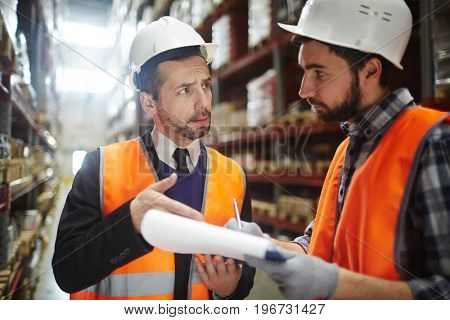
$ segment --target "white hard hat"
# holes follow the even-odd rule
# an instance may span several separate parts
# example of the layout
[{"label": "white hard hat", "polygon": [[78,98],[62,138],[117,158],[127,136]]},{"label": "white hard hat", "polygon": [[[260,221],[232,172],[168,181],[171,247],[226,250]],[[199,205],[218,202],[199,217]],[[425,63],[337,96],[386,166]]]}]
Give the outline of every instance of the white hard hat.
[{"label": "white hard hat", "polygon": [[365,52],[378,54],[388,60],[398,68],[403,69],[400,63],[409,40],[412,27],[412,15],[408,7],[403,0],[308,0],[303,9],[297,25],[277,24],[282,28],[292,33],[326,43],[358,50]]},{"label": "white hard hat", "polygon": [[200,51],[205,60],[208,64],[212,62],[214,54],[217,48],[217,44],[210,43],[206,43],[200,35],[189,25],[169,16],[165,16],[151,23],[140,30],[136,35],[131,45],[129,59],[129,80],[133,89],[137,90],[135,79],[135,74],[140,72],[142,65],[150,59],[166,51],[173,49],[194,46],[200,46]]}]

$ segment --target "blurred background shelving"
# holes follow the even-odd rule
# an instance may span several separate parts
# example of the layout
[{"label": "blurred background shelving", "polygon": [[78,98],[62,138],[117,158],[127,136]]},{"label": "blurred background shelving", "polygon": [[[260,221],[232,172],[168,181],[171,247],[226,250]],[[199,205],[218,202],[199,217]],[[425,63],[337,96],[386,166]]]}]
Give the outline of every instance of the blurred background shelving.
[{"label": "blurred background shelving", "polygon": [[61,129],[58,114],[59,97],[55,87],[55,72],[58,56],[53,38],[49,36],[56,31],[54,21],[56,10],[52,3],[40,3],[36,1],[2,1],[0,5],[0,19],[2,35],[0,49],[0,69],[1,75],[0,98],[0,295],[1,299],[31,298],[36,285],[22,286],[33,278],[46,238],[44,228],[59,187],[59,169],[57,160],[58,138]]}]

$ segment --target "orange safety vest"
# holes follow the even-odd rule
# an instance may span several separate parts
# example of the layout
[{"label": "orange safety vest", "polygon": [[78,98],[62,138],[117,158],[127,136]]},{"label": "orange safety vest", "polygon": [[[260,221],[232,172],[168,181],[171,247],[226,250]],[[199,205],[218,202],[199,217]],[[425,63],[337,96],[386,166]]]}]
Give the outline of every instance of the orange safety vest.
[{"label": "orange safety vest", "polygon": [[[174,253],[161,250],[155,247],[152,251],[137,259],[115,270],[104,279],[95,285],[71,295],[71,299],[159,299],[164,300],[173,299],[173,294],[175,278],[175,257]],[[136,196],[148,186],[158,181],[152,162],[149,158],[142,140],[139,138],[102,147],[100,151],[101,158],[100,178],[101,206],[105,217],[123,204]],[[244,172],[236,162],[207,147],[207,168],[203,168],[208,176],[205,182],[202,211],[205,221],[212,224],[223,226],[230,218],[234,217],[233,198],[237,200],[241,212],[246,188]],[[192,262],[187,296],[191,299],[209,299],[209,293],[207,288],[202,282]]]},{"label": "orange safety vest", "polygon": [[449,114],[418,107],[407,110],[394,122],[375,149],[361,167],[357,169],[352,178],[338,222],[336,215],[340,173],[343,165],[348,143],[348,137],[338,148],[327,174],[320,198],[314,225],[314,229],[308,253],[352,271],[384,279],[401,280],[400,275],[394,264],[398,261],[395,248],[398,243],[397,237],[409,201],[410,195],[421,153],[421,147],[431,129],[442,121],[449,121]]}]

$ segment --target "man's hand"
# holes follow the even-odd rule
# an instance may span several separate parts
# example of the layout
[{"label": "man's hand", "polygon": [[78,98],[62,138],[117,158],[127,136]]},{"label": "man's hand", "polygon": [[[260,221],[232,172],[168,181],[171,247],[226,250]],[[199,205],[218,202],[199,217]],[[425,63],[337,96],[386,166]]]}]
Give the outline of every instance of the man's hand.
[{"label": "man's hand", "polygon": [[242,274],[242,265],[236,265],[233,259],[227,259],[225,262],[223,257],[219,256],[214,256],[215,264],[214,264],[210,255],[205,255],[206,262],[204,266],[196,256],[194,260],[196,267],[201,279],[208,289],[214,292],[222,298],[225,298],[231,295],[235,290]]},{"label": "man's hand", "polygon": [[135,228],[139,233],[140,231],[141,225],[144,214],[151,209],[157,209],[175,214],[196,220],[202,221],[203,217],[201,213],[182,203],[169,198],[162,193],[171,188],[176,182],[177,178],[176,174],[169,175],[169,177],[151,185],[138,194],[134,200],[130,204],[130,209],[132,221]]},{"label": "man's hand", "polygon": [[255,223],[253,222],[249,223],[244,221],[241,222],[242,226],[242,229],[239,229],[238,223],[236,219],[232,218],[228,220],[228,221],[224,226],[225,228],[237,231],[241,231],[241,232],[260,237],[264,238],[271,239],[268,235],[263,233],[259,226]]},{"label": "man's hand", "polygon": [[278,285],[281,292],[286,299],[303,299],[326,298],[332,298],[336,290],[339,272],[339,268],[337,265],[325,262],[321,259],[316,257],[303,254],[298,254],[282,263],[273,262],[249,256],[245,256],[246,261],[250,265],[261,269],[267,273]]}]

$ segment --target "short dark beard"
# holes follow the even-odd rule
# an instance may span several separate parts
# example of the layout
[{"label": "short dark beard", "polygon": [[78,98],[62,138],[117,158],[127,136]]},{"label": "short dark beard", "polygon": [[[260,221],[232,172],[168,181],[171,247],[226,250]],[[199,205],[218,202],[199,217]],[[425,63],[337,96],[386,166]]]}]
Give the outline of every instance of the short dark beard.
[{"label": "short dark beard", "polygon": [[[163,126],[166,132],[171,132],[190,140],[194,140],[205,136],[209,132],[211,123],[211,112],[206,110],[205,111],[197,112],[185,123],[180,121],[175,118],[165,110],[160,103],[157,108],[157,112]],[[188,126],[188,123],[193,120],[200,117],[204,117],[208,116],[209,120],[208,124],[197,129],[194,129]]]},{"label": "short dark beard", "polygon": [[327,110],[327,112],[323,114],[316,114],[320,119],[325,122],[330,122],[337,121],[342,122],[346,121],[358,115],[361,104],[361,92],[359,86],[359,81],[358,76],[353,74],[352,77],[352,82],[350,87],[349,94],[344,102],[339,105],[333,109],[321,102],[313,99],[308,99],[308,102],[312,104],[316,104],[321,106]]}]

